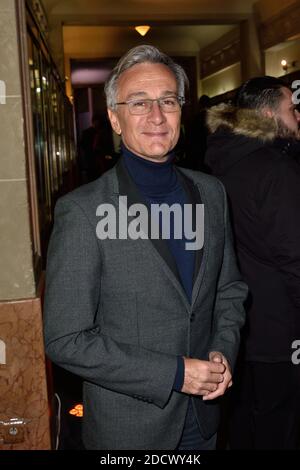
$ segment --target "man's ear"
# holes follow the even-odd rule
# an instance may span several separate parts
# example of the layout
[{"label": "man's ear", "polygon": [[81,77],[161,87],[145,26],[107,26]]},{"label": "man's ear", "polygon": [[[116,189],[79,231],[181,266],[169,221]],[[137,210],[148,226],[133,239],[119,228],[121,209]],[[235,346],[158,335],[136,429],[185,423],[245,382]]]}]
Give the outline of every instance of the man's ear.
[{"label": "man's ear", "polygon": [[269,118],[273,118],[275,114],[273,110],[271,108],[265,107],[267,108],[263,108],[261,112],[263,116]]},{"label": "man's ear", "polygon": [[121,128],[118,117],[117,116],[116,112],[110,109],[108,109],[108,116],[112,127],[115,132],[119,135],[121,134]]}]

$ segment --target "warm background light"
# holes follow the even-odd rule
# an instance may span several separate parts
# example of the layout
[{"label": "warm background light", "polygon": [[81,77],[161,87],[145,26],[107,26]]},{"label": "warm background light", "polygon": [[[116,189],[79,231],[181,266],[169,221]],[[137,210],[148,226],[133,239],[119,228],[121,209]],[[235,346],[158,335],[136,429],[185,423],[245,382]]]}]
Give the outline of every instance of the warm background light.
[{"label": "warm background light", "polygon": [[69,414],[77,417],[82,417],[83,415],[83,406],[82,404],[78,404],[73,407],[75,408],[72,408],[69,412]]},{"label": "warm background light", "polygon": [[141,26],[136,26],[135,29],[141,36],[145,36],[149,30],[150,28],[150,26],[148,25],[139,25]]}]

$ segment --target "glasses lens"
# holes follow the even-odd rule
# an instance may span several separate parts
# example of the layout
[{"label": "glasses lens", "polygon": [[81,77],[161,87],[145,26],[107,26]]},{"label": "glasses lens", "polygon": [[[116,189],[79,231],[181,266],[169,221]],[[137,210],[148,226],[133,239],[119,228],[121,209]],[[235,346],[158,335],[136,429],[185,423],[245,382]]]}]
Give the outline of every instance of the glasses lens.
[{"label": "glasses lens", "polygon": [[175,112],[179,110],[180,106],[179,102],[177,97],[168,97],[164,98],[161,98],[159,101],[162,111],[167,112]]},{"label": "glasses lens", "polygon": [[152,102],[148,100],[134,100],[128,103],[128,104],[130,112],[134,115],[141,115],[146,114],[150,112],[152,106]]},{"label": "glasses lens", "polygon": [[182,98],[183,97],[172,96],[166,97],[155,100],[150,99],[138,100],[133,100],[125,104],[128,104],[130,113],[134,115],[141,115],[150,113],[152,109],[154,101],[157,101],[161,110],[164,112],[169,113],[179,111],[184,102]]}]

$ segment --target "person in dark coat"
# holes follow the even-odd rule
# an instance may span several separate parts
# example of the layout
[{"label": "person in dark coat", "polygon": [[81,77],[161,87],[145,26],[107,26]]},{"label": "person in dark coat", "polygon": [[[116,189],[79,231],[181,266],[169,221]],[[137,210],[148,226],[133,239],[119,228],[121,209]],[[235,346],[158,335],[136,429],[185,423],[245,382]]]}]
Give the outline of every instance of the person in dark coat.
[{"label": "person in dark coat", "polygon": [[80,167],[84,182],[88,182],[92,181],[97,178],[97,174],[96,167],[97,169],[96,161],[94,153],[94,144],[100,124],[100,117],[98,114],[94,114],[92,120],[92,125],[88,128],[83,130],[80,141]]},{"label": "person in dark coat", "polygon": [[203,95],[199,98],[198,105],[198,111],[193,120],[190,128],[187,133],[186,144],[187,157],[188,163],[188,167],[194,170],[208,172],[208,169],[204,162],[204,158],[207,148],[207,139],[209,134],[209,130],[206,123],[207,115],[207,111],[210,106],[210,99],[207,95]]},{"label": "person in dark coat", "polygon": [[293,342],[300,338],[300,168],[299,161],[300,149],[298,125],[300,116],[292,100],[292,93],[285,83],[273,77],[259,77],[248,80],[239,90],[235,106],[221,105],[214,107],[208,112],[208,125],[213,134],[209,137],[206,161],[212,171],[224,184],[229,197],[238,258],[242,274],[250,290],[247,321],[244,331],[243,344],[240,360],[240,368],[236,376],[236,385],[233,400],[230,440],[230,446],[234,449],[293,449],[297,447],[297,434],[299,430],[299,385],[300,367],[292,363]]},{"label": "person in dark coat", "polygon": [[93,115],[92,122],[92,126],[83,131],[80,143],[81,161],[81,169],[84,174],[85,178],[89,182],[93,181],[103,174],[114,165],[116,158],[114,150],[112,133],[109,121],[106,113],[97,113]]}]

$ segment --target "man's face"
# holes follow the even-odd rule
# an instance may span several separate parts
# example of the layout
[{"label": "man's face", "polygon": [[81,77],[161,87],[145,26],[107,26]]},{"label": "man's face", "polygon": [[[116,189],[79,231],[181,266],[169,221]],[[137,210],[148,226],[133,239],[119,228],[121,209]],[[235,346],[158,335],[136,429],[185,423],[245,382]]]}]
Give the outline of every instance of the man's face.
[{"label": "man's face", "polygon": [[281,136],[285,137],[294,137],[299,138],[299,131],[300,115],[292,101],[292,92],[287,88],[282,88],[282,99],[281,99],[278,107],[275,112],[275,118],[279,126],[279,131]]},{"label": "man's face", "polygon": [[[118,134],[121,134],[123,142],[128,149],[137,155],[148,160],[153,161],[162,162],[167,160],[167,155],[175,146],[178,140],[180,132],[180,124],[181,114],[180,110],[176,112],[166,113],[162,112],[157,102],[153,102],[152,110],[148,114],[142,115],[132,115],[129,111],[128,105],[119,105],[115,111],[108,110],[109,117],[113,128]],[[167,96],[178,94],[177,85],[175,77],[168,67],[163,64],[142,63],[135,65],[124,72],[120,77],[118,81],[118,87],[117,102],[123,102],[136,99],[155,99]]]}]

